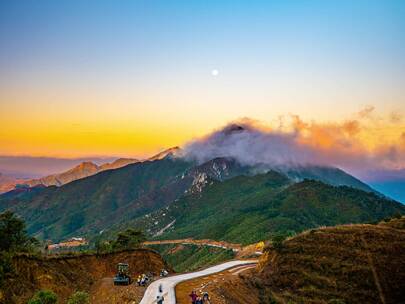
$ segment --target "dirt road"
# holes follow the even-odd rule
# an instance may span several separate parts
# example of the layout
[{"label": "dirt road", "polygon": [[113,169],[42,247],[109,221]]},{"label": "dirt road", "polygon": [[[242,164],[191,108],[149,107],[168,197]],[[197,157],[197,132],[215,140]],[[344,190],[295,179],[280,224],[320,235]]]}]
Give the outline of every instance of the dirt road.
[{"label": "dirt road", "polygon": [[135,304],[140,302],[144,293],[146,289],[145,287],[140,287],[135,284],[132,284],[128,286],[114,286],[112,277],[106,277],[96,282],[91,288],[90,293],[91,303],[96,304]]}]

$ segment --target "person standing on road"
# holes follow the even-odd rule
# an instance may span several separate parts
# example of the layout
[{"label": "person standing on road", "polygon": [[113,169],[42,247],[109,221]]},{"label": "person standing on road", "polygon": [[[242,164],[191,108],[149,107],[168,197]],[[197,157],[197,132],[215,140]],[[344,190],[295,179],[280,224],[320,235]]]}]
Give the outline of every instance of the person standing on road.
[{"label": "person standing on road", "polygon": [[157,304],[163,304],[164,302],[164,297],[162,295],[158,295],[156,301]]},{"label": "person standing on road", "polygon": [[196,304],[197,296],[196,292],[193,290],[190,295],[189,295],[191,299],[191,303],[194,304]]},{"label": "person standing on road", "polygon": [[210,298],[208,293],[206,292],[203,293],[202,303],[205,304],[211,304]]}]

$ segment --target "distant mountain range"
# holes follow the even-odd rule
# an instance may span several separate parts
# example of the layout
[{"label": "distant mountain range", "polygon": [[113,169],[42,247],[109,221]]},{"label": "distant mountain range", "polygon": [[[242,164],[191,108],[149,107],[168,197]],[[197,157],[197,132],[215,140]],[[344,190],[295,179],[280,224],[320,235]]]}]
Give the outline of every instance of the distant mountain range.
[{"label": "distant mountain range", "polygon": [[91,162],[99,165],[112,162],[118,158],[116,157],[106,157],[102,158],[98,157],[69,158],[49,157],[19,156],[8,156],[0,155],[0,172],[5,175],[14,177],[16,178],[31,179],[43,177],[53,174],[64,172],[84,162]]},{"label": "distant mountain range", "polygon": [[[280,231],[301,231],[306,228],[328,225],[374,221],[398,213],[405,214],[405,206],[382,196],[360,181],[339,169],[327,167],[276,168],[270,171],[258,172],[258,168],[242,165],[232,158],[216,158],[201,164],[176,155],[181,154],[177,147],[149,160],[140,161],[112,170],[102,170],[90,176],[75,180],[61,186],[38,187],[25,189],[17,189],[0,196],[0,211],[11,208],[25,219],[30,233],[43,239],[59,240],[72,236],[86,236],[91,238],[101,233],[106,237],[122,228],[135,227],[145,230],[150,237],[156,236],[160,238],[179,237],[204,237],[246,243],[266,238],[269,234]],[[94,166],[90,165],[86,172],[94,172]]]},{"label": "distant mountain range", "polygon": [[386,170],[372,171],[368,174],[372,177],[368,179],[368,183],[375,189],[387,195],[392,198],[401,202],[405,204],[405,169],[400,169],[398,170]]},{"label": "distant mountain range", "polygon": [[[140,161],[141,160],[130,158],[120,158],[108,163],[98,165],[90,161],[85,161],[66,171],[60,173],[48,175],[44,177],[32,179],[22,178],[16,178],[9,176],[0,173],[0,194],[14,189],[17,185],[24,186],[33,187],[37,185],[52,186],[61,186],[70,182],[90,176],[106,170],[110,170],[120,168]],[[158,160],[163,158],[170,154],[176,154],[180,149],[179,147],[173,147],[157,154],[145,160]]]},{"label": "distant mountain range", "polygon": [[25,180],[24,179],[20,179],[5,175],[1,173],[0,174],[0,193],[3,193],[11,190],[15,188],[16,185],[20,183],[24,183]]},{"label": "distant mountain range", "polygon": [[126,165],[138,162],[139,160],[136,159],[120,158],[111,163],[103,164],[99,166],[91,162],[84,162],[69,170],[65,172],[57,174],[50,175],[42,178],[37,179],[33,179],[23,182],[31,187],[40,184],[47,186],[55,185],[56,186],[61,186],[70,182],[93,175],[100,172],[107,170],[115,169],[126,166]]},{"label": "distant mountain range", "polygon": [[0,174],[0,193],[4,193],[13,189],[18,185],[23,186],[33,187],[39,185],[50,186],[54,185],[59,186],[66,184],[72,181],[90,176],[105,170],[116,169],[139,161],[136,159],[131,159],[121,158],[109,163],[103,164],[99,166],[91,162],[83,162],[73,168],[61,173],[49,175],[41,178],[35,179],[31,179],[15,178],[8,176]]}]

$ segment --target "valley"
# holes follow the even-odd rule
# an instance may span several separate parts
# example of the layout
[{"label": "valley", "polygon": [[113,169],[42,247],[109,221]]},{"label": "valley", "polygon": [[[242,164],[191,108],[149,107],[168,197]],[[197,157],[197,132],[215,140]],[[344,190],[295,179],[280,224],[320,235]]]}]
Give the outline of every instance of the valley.
[{"label": "valley", "polygon": [[[8,276],[0,289],[0,303],[23,304],[37,289],[49,289],[55,292],[62,304],[74,290],[87,291],[92,303],[107,304],[116,304],[151,303],[157,294],[164,294],[167,303],[188,303],[190,291],[194,290],[199,294],[208,293],[213,303],[223,304],[295,303],[328,303],[333,300],[337,303],[399,303],[404,296],[403,282],[405,278],[403,272],[405,253],[405,217],[398,217],[375,224],[365,224],[349,225],[312,229],[288,238],[280,243],[268,242],[262,255],[256,261],[248,258],[242,259],[230,256],[222,262],[216,260],[212,266],[189,272],[172,273],[171,268],[156,251],[145,249],[126,250],[103,254],[80,253],[41,257],[24,254],[15,255],[12,261],[14,272]],[[130,265],[130,275],[135,279],[139,274],[151,272],[155,274],[154,282],[146,288],[138,286],[134,283],[129,286],[113,286],[113,277],[116,272],[115,265],[124,261]],[[166,242],[153,241],[145,246],[184,246],[183,243],[192,243],[192,240],[170,240]],[[170,277],[161,279],[157,276],[161,269],[169,269]],[[209,240],[196,240],[194,246],[205,247]],[[194,252],[189,256],[197,257],[200,262],[203,258]],[[162,293],[157,290],[160,285]],[[212,254],[218,256],[218,251]]]}]

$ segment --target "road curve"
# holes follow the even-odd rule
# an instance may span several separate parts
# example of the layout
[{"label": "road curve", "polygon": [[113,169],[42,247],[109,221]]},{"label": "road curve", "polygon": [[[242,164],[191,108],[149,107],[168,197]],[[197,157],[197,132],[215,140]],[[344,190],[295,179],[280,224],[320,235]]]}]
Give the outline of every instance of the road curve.
[{"label": "road curve", "polygon": [[[176,304],[175,287],[176,285],[184,281],[217,273],[236,266],[251,264],[257,263],[257,260],[235,260],[218,265],[196,272],[183,274],[160,279],[150,284],[147,289],[140,303],[141,304],[149,304],[156,303],[156,299],[159,294],[164,296],[164,304]],[[159,292],[159,286],[161,286],[162,292]]]}]

